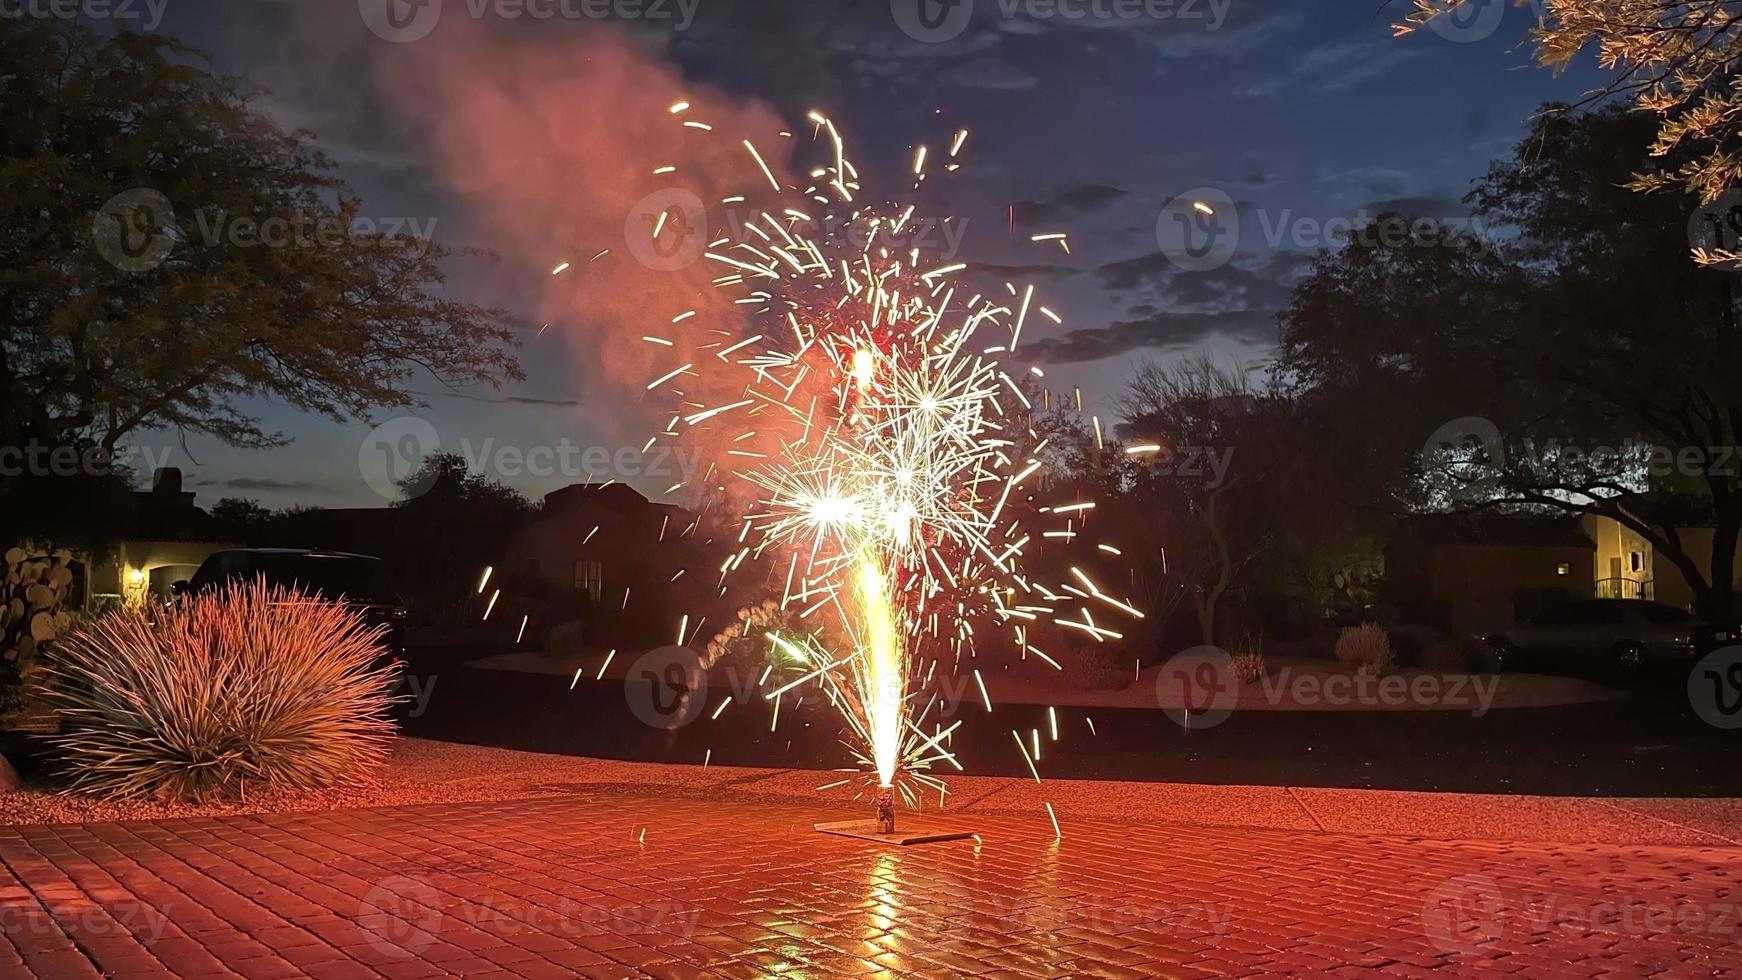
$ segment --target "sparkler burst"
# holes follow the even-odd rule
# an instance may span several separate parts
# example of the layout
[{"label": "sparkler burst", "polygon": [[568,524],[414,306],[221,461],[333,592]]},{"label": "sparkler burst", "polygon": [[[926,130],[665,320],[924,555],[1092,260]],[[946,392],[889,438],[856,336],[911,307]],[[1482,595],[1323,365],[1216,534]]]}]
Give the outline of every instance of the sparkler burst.
[{"label": "sparkler burst", "polygon": [[[674,355],[646,389],[678,402],[663,438],[695,438],[721,448],[719,474],[749,501],[740,519],[739,549],[720,570],[721,584],[749,558],[771,557],[784,574],[781,603],[805,623],[838,623],[842,649],[826,649],[813,633],[770,632],[773,657],[787,672],[766,694],[772,701],[813,683],[841,711],[855,740],[848,745],[877,788],[897,790],[914,807],[918,785],[946,792],[929,770],[942,762],[961,768],[948,744],[959,723],[926,722],[939,699],[915,703],[941,662],[956,670],[978,655],[976,626],[1000,628],[1013,647],[1058,664],[1028,643],[1027,625],[1046,619],[1102,642],[1122,636],[1095,619],[1087,605],[1101,603],[1116,615],[1142,617],[1130,603],[1106,593],[1082,570],[1051,588],[1024,573],[1024,556],[1042,536],[1075,536],[1091,502],[1043,515],[1061,527],[1029,530],[1029,486],[1041,469],[1026,396],[998,359],[1015,351],[1031,316],[1058,317],[1035,303],[1033,288],[1008,285],[997,295],[974,294],[962,278],[966,265],[932,260],[922,246],[900,242],[918,223],[913,205],[862,205],[860,178],[833,123],[813,112],[814,138],[823,158],[802,186],[781,182],[754,143],[741,141],[753,187],[725,199],[749,217],[712,229],[704,256],[741,315],[725,325],[684,310],[669,320],[692,332],[690,345],[655,336],[643,338]],[[706,373],[709,390],[733,393],[712,404],[685,397],[684,388]],[[699,139],[731,139],[688,117],[688,102],[670,110]],[[655,241],[682,228],[684,215],[661,213],[647,231]],[[946,171],[955,171],[967,133],[957,133],[944,157]],[[925,179],[924,147],[914,155],[915,186]]]}]

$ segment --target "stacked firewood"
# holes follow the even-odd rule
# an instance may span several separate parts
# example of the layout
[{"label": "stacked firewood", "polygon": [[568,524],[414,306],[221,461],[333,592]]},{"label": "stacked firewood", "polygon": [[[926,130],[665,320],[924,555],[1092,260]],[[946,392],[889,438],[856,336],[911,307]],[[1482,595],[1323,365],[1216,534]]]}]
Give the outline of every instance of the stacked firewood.
[{"label": "stacked firewood", "polygon": [[[64,608],[74,581],[71,552],[63,550],[45,556],[31,556],[21,548],[13,547],[4,553],[4,582],[0,586],[0,688],[15,686],[23,669],[43,645],[49,643],[68,629],[72,621],[71,613]],[[0,698],[11,692],[0,690]]]}]

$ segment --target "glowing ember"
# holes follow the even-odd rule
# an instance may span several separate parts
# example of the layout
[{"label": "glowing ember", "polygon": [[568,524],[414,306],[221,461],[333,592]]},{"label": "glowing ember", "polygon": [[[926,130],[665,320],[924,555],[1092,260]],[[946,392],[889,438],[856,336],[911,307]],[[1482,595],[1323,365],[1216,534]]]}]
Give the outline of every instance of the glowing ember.
[{"label": "glowing ember", "polygon": [[[725,199],[750,208],[744,220],[711,223],[705,257],[742,314],[742,324],[714,323],[687,310],[659,321],[693,334],[644,337],[655,349],[678,346],[645,390],[678,401],[664,437],[690,435],[724,451],[717,462],[728,485],[749,499],[737,540],[748,543],[721,568],[721,582],[750,559],[779,554],[776,576],[786,578],[780,605],[806,627],[768,633],[775,661],[794,677],[764,695],[778,707],[782,694],[815,682],[848,722],[859,762],[877,782],[917,806],[909,780],[946,791],[927,771],[939,761],[961,768],[946,745],[958,724],[920,728],[937,699],[915,712],[915,691],[947,655],[973,677],[989,711],[992,705],[974,665],[977,623],[1010,629],[1016,648],[1058,665],[1028,643],[1025,628],[1043,617],[1100,642],[1120,638],[1071,597],[1140,618],[1132,604],[1108,594],[1080,569],[1054,589],[1028,578],[1022,567],[1026,547],[1050,535],[1074,540],[1093,504],[1082,501],[1041,514],[1061,527],[1028,531],[1028,482],[1040,471],[1027,397],[997,361],[1016,349],[1031,309],[1059,318],[1033,302],[1033,289],[1006,285],[1007,298],[975,294],[957,278],[967,266],[928,261],[922,248],[893,244],[917,224],[912,206],[855,204],[861,181],[832,122],[812,113],[821,160],[803,187],[783,184],[756,145],[744,140],[745,193]],[[684,393],[704,374],[707,390],[732,394],[705,404]],[[827,650],[819,635],[824,624],[839,625],[841,648]],[[922,147],[914,159],[914,174],[923,179],[927,156]],[[663,215],[648,228],[656,239],[668,226]],[[959,132],[949,148],[952,162],[966,137]],[[1062,233],[1035,238],[1065,247]]]}]

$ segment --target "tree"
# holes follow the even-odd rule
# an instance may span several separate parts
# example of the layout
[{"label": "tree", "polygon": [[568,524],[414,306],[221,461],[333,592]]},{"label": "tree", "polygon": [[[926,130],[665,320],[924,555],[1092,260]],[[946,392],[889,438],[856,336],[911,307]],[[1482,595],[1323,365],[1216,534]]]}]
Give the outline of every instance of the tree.
[{"label": "tree", "polygon": [[[1543,14],[1533,32],[1540,64],[1558,71],[1565,68],[1579,52],[1595,45],[1600,66],[1615,73],[1608,83],[1586,96],[1581,105],[1595,105],[1619,96],[1656,115],[1661,121],[1649,148],[1650,157],[1680,156],[1674,167],[1638,170],[1626,183],[1638,191],[1684,188],[1708,203],[1742,179],[1742,91],[1735,72],[1742,50],[1742,15],[1733,0],[1681,0],[1672,4],[1654,0],[1515,0],[1520,7],[1532,2]],[[1409,0],[1413,8],[1396,27],[1399,34],[1409,33],[1473,0]]]},{"label": "tree", "polygon": [[[1377,424],[1375,446],[1404,478],[1393,482],[1396,500],[1419,508],[1436,502],[1421,495],[1422,474],[1481,492],[1460,494],[1460,509],[1517,509],[1610,517],[1640,535],[1691,584],[1702,615],[1731,616],[1735,548],[1742,529],[1742,492],[1736,467],[1726,464],[1742,432],[1742,369],[1736,341],[1737,294],[1732,274],[1697,264],[1686,248],[1692,197],[1674,193],[1639,195],[1623,186],[1631,173],[1680,167],[1681,159],[1652,160],[1653,121],[1621,107],[1571,114],[1549,107],[1509,158],[1495,162],[1466,200],[1495,233],[1478,260],[1474,243],[1441,231],[1402,243],[1354,244],[1320,258],[1284,316],[1283,365],[1354,427],[1400,416],[1407,426]],[[1442,421],[1477,415],[1491,428],[1488,446],[1423,451],[1422,439]],[[1645,464],[1668,454],[1689,473],[1682,481],[1654,479]],[[1680,532],[1689,525],[1712,529],[1710,558]],[[1432,265],[1433,276],[1406,273]]]},{"label": "tree", "polygon": [[399,482],[402,497],[392,505],[400,512],[392,525],[399,540],[391,548],[392,558],[406,580],[421,580],[449,599],[467,590],[485,565],[498,561],[503,546],[534,514],[534,506],[517,491],[469,469],[462,455],[440,452],[425,459],[419,469]]},{"label": "tree", "polygon": [[504,313],[441,295],[448,249],[413,236],[387,234],[360,220],[361,208],[305,133],[283,131],[252,105],[257,92],[242,81],[209,73],[196,53],[164,37],[123,32],[102,38],[69,22],[39,18],[0,20],[0,368],[0,447],[86,444],[110,454],[131,434],[154,427],[206,434],[243,447],[269,447],[283,443],[239,403],[243,397],[271,397],[302,410],[344,419],[415,403],[408,384],[422,372],[450,385],[493,384],[521,377]]},{"label": "tree", "polygon": [[272,510],[251,499],[236,497],[224,497],[213,504],[210,510],[210,516],[228,531],[246,539],[252,538],[272,521],[275,515]]}]

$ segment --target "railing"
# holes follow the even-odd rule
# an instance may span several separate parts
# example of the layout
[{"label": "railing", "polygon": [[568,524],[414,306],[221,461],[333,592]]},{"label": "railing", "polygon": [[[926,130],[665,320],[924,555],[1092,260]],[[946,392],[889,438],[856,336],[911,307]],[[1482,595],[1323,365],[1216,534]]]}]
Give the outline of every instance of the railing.
[{"label": "railing", "polygon": [[1653,580],[1647,579],[1623,577],[1612,577],[1596,580],[1594,593],[1596,598],[1650,600],[1654,598]]}]

